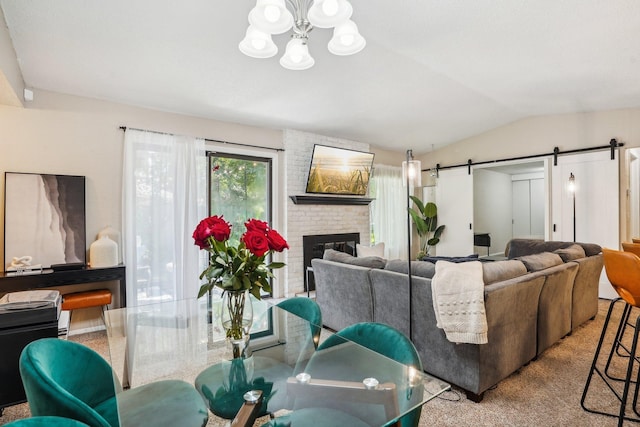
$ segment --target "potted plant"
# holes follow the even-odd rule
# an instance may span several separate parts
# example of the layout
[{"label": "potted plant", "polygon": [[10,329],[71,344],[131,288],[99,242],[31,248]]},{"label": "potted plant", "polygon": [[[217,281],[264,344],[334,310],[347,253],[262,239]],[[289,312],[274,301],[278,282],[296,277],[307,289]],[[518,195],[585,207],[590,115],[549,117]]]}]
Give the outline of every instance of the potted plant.
[{"label": "potted plant", "polygon": [[437,226],[437,207],[435,203],[429,202],[425,204],[418,198],[414,196],[410,196],[416,208],[409,208],[409,212],[421,241],[420,250],[417,258],[421,260],[424,256],[428,256],[432,247],[439,243],[441,235],[445,228],[445,225]]}]

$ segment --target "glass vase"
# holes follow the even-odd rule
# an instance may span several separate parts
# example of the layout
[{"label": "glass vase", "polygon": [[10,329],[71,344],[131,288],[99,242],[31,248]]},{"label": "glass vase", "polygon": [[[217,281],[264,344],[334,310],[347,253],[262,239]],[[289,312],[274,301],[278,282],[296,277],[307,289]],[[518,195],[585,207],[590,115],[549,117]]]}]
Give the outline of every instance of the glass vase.
[{"label": "glass vase", "polygon": [[221,315],[221,322],[226,334],[227,340],[231,345],[233,358],[241,358],[250,356],[248,348],[249,340],[249,334],[253,319],[253,309],[249,291],[224,291],[222,298]]}]

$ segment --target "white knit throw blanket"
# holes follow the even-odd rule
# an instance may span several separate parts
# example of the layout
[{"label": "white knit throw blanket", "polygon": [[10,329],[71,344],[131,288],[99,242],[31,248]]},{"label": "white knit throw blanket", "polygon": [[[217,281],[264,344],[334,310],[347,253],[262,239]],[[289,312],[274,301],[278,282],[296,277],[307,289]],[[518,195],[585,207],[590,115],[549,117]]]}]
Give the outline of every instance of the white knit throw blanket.
[{"label": "white knit throw blanket", "polygon": [[484,304],[484,288],[482,264],[477,261],[454,263],[446,261],[437,261],[435,268],[435,274],[431,281],[433,303],[438,327],[443,329],[449,341],[456,343],[484,344],[488,342],[487,333],[488,329]]}]

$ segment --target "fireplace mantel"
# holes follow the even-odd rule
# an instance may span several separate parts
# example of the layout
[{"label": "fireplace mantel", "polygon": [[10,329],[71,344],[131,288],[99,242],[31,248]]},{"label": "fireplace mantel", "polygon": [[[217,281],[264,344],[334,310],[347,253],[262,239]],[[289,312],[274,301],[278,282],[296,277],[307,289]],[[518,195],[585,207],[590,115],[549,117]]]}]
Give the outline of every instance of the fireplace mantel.
[{"label": "fireplace mantel", "polygon": [[332,196],[310,195],[293,195],[289,196],[294,204],[312,204],[335,205],[368,205],[374,198],[358,197]]}]

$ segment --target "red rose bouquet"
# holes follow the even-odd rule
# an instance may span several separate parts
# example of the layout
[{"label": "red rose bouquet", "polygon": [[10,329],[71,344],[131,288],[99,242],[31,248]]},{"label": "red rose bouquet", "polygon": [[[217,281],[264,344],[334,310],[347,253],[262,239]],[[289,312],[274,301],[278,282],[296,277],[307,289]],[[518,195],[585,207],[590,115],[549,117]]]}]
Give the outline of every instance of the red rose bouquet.
[{"label": "red rose bouquet", "polygon": [[225,291],[234,292],[248,290],[259,300],[261,289],[267,292],[271,291],[269,279],[273,277],[272,269],[282,268],[285,264],[280,262],[265,263],[267,256],[274,252],[281,252],[289,247],[285,239],[275,230],[271,229],[266,222],[255,219],[250,219],[245,223],[246,231],[241,237],[237,245],[230,244],[231,225],[224,220],[222,216],[215,215],[204,219],[197,226],[193,234],[195,244],[210,253],[209,266],[200,274],[200,279],[208,281],[200,287],[198,298],[202,297],[215,286]]}]

